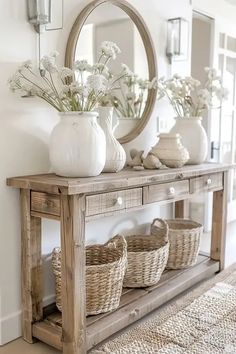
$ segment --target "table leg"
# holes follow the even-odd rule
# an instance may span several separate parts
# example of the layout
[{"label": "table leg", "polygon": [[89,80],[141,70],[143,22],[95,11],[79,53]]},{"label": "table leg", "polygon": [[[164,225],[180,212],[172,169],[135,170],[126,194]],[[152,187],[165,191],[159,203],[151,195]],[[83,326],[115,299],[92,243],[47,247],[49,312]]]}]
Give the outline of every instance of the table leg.
[{"label": "table leg", "polygon": [[86,298],[85,275],[85,266],[86,262],[85,257],[85,199],[84,195],[61,195],[61,238],[62,260],[62,334],[63,354],[86,354]]},{"label": "table leg", "polygon": [[227,198],[228,176],[228,172],[224,172],[223,178],[225,183],[223,183],[224,189],[213,193],[213,209],[212,224],[211,247],[211,253],[210,255],[212,259],[220,261],[220,270],[223,270],[225,266],[225,259],[226,237],[227,215]]},{"label": "table leg", "polygon": [[175,202],[175,218],[189,218],[189,200],[180,200]]},{"label": "table leg", "polygon": [[31,216],[30,209],[30,190],[25,190],[21,189],[21,231],[22,235],[21,248],[22,249],[21,256],[21,263],[22,275],[21,280],[22,302],[22,325],[23,337],[28,343],[33,343],[32,332],[32,323],[41,320],[43,316],[42,297],[43,290],[42,271],[41,240],[41,218]]}]

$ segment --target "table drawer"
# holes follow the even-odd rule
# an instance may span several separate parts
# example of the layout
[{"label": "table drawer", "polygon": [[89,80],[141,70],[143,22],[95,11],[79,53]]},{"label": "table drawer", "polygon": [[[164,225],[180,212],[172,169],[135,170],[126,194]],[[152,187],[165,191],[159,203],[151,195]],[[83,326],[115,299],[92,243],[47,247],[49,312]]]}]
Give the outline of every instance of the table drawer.
[{"label": "table drawer", "polygon": [[114,192],[104,193],[92,195],[86,197],[86,216],[90,216],[100,214],[136,207],[142,205],[142,188],[136,188],[132,189],[124,190]]},{"label": "table drawer", "polygon": [[37,212],[58,216],[60,216],[60,199],[59,195],[49,194],[44,193],[40,192],[36,192],[32,191],[31,194],[31,210]]},{"label": "table drawer", "polygon": [[190,193],[195,193],[203,191],[210,191],[219,190],[223,189],[223,173],[214,173],[216,174],[211,174],[199,177],[193,178],[190,181]]},{"label": "table drawer", "polygon": [[155,185],[151,185],[147,187],[144,187],[144,204],[145,204],[172,199],[178,198],[180,196],[184,196],[189,194],[189,183],[188,179],[183,181],[179,181],[162,184]]}]

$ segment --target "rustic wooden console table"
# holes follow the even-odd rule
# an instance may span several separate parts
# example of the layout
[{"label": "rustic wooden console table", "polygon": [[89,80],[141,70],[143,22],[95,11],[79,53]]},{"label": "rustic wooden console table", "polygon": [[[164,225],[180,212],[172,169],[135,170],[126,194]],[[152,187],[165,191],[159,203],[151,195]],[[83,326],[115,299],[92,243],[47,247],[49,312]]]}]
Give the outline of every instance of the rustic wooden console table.
[{"label": "rustic wooden console table", "polygon": [[[57,348],[62,349],[64,354],[82,354],[114,333],[137,320],[191,286],[224,268],[225,238],[227,199],[227,177],[229,166],[217,164],[206,164],[197,166],[187,166],[181,169],[151,170],[140,171],[126,170],[116,174],[103,174],[94,178],[61,178],[51,174],[9,178],[7,184],[13,187],[20,188],[22,224],[22,290],[23,338],[30,343],[36,338]],[[165,271],[158,285],[144,289],[126,289],[123,293],[119,309],[111,313],[86,318],[85,311],[85,223],[92,219],[138,209],[156,202],[175,202],[175,212],[177,217],[184,217],[185,213],[186,200],[194,193],[213,191],[213,208],[211,250],[210,256],[200,255],[197,263],[194,267],[184,270]],[[62,300],[63,308],[62,315],[53,307],[44,309],[42,304],[43,290],[41,246],[41,218],[57,219],[61,224],[62,272],[63,285],[62,290]]]}]

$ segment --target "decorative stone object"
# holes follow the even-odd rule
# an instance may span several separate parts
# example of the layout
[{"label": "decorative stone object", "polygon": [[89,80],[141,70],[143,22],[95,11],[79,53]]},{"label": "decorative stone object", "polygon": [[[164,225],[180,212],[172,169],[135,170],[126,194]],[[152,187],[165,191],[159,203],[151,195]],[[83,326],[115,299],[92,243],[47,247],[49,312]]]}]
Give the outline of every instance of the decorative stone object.
[{"label": "decorative stone object", "polygon": [[186,148],[182,145],[181,141],[180,136],[179,134],[174,134],[164,133],[159,135],[159,139],[158,143],[154,146],[150,152],[156,156],[157,157],[158,157],[162,164],[166,165],[167,167],[174,168],[179,168],[183,166],[187,162],[189,158],[189,154]]},{"label": "decorative stone object", "polygon": [[144,159],[144,155],[143,157],[144,152],[143,150],[139,151],[135,149],[132,149],[130,152],[131,159],[132,159],[128,164],[128,166],[133,167],[134,170],[139,171],[143,170],[144,169],[159,169],[163,167],[163,166],[158,157],[154,154],[151,152],[150,151]]},{"label": "decorative stone object", "polygon": [[142,157],[144,152],[143,150],[139,151],[135,149],[133,149],[130,151],[130,155],[132,160],[129,163],[128,161],[128,165],[132,167],[137,166],[142,166],[143,161]]},{"label": "decorative stone object", "polygon": [[147,156],[143,160],[143,164],[144,168],[149,169],[157,169],[161,168],[162,164],[159,159],[156,155],[150,152],[149,152]]},{"label": "decorative stone object", "polygon": [[137,171],[141,171],[145,169],[144,166],[140,165],[141,166],[133,166],[133,170]]}]

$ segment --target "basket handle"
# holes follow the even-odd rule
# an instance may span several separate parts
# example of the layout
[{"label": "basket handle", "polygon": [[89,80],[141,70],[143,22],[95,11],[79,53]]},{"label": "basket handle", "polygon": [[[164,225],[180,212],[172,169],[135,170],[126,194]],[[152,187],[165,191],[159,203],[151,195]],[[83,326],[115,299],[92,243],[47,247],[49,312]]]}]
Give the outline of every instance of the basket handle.
[{"label": "basket handle", "polygon": [[155,218],[152,223],[151,226],[151,234],[158,237],[158,238],[163,240],[164,243],[168,243],[169,241],[168,235],[169,231],[169,227],[166,221],[160,218]]},{"label": "basket handle", "polygon": [[127,243],[123,235],[117,235],[114,237],[106,243],[106,246],[110,248],[110,247],[113,248],[121,249],[123,255],[127,253]]}]

